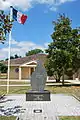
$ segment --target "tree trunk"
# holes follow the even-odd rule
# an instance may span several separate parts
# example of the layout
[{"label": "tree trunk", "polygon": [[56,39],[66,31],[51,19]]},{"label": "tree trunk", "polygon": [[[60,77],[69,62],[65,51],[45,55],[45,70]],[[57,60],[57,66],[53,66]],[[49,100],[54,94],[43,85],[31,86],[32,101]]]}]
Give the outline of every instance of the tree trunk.
[{"label": "tree trunk", "polygon": [[62,80],[62,84],[64,87],[64,66],[63,68],[63,73]]},{"label": "tree trunk", "polygon": [[58,79],[57,77],[56,82],[60,82],[60,76],[58,76]]},{"label": "tree trunk", "polygon": [[60,82],[60,79],[56,79],[56,82]]}]

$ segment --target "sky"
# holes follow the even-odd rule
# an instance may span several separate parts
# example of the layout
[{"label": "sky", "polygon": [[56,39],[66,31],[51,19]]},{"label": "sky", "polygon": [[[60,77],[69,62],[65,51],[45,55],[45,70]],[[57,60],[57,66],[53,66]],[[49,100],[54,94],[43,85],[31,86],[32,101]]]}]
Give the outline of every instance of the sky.
[{"label": "sky", "polygon": [[[24,14],[26,14],[28,17],[24,25],[20,24],[16,21],[14,21],[12,29],[12,33],[11,48],[10,52],[12,57],[13,56],[16,54],[24,57],[26,52],[27,52],[34,49],[38,48],[44,50],[47,48],[49,43],[52,42],[51,34],[54,32],[54,27],[52,23],[52,21],[56,21],[59,16],[59,12],[61,14],[66,13],[64,14],[72,20],[72,27],[75,28],[80,26],[80,0],[0,0],[0,10],[3,10],[8,14],[10,10],[10,7],[11,5],[16,9]],[[0,43],[0,60],[5,60],[7,57],[8,59],[8,50],[9,52],[8,45],[8,37],[4,44]]]}]

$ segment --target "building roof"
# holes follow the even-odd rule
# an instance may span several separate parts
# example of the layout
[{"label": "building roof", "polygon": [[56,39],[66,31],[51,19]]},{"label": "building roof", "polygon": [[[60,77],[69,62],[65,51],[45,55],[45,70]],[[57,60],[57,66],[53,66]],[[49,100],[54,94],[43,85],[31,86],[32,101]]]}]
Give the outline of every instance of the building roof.
[{"label": "building roof", "polygon": [[[13,66],[14,65],[15,66],[19,65],[18,66],[25,63],[35,60],[33,61],[38,60],[42,61],[43,65],[45,61],[47,56],[46,54],[34,54],[36,55],[32,55],[20,58],[15,59],[11,59],[10,61],[10,65]],[[4,61],[3,63],[7,65],[8,63],[8,61]]]}]

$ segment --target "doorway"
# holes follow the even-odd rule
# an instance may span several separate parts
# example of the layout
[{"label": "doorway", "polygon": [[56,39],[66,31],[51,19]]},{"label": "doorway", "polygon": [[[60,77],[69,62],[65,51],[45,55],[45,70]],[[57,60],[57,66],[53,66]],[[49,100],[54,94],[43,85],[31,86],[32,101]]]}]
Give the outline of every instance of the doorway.
[{"label": "doorway", "polygon": [[34,68],[31,68],[31,72],[30,74],[31,76],[34,71]]}]

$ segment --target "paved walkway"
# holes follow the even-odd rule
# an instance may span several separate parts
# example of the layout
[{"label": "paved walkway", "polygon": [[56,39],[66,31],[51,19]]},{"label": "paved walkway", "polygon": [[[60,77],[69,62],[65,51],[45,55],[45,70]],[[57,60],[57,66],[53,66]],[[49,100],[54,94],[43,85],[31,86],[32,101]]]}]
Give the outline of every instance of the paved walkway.
[{"label": "paved walkway", "polygon": [[80,80],[66,80],[64,81],[69,82],[75,84],[80,84]]},{"label": "paved walkway", "polygon": [[[54,117],[55,114],[56,118],[58,116],[80,116],[80,102],[72,96],[70,96],[62,94],[51,94],[51,99],[50,103],[49,101],[35,101],[37,102],[33,101],[35,102],[32,101],[28,102],[30,101],[26,101],[26,96],[23,94],[18,95],[14,94],[14,95],[5,96],[7,97],[2,101],[0,99],[0,115],[12,115],[16,116],[26,112],[27,113],[27,117],[29,117],[29,114],[31,117],[31,113],[32,113],[34,109],[43,109],[43,113],[45,113],[42,115],[46,117],[47,114],[47,117],[51,117],[50,116]],[[32,114],[32,116],[35,116],[35,114]],[[53,120],[52,118],[49,120]],[[31,120],[33,120],[32,118]]]}]

